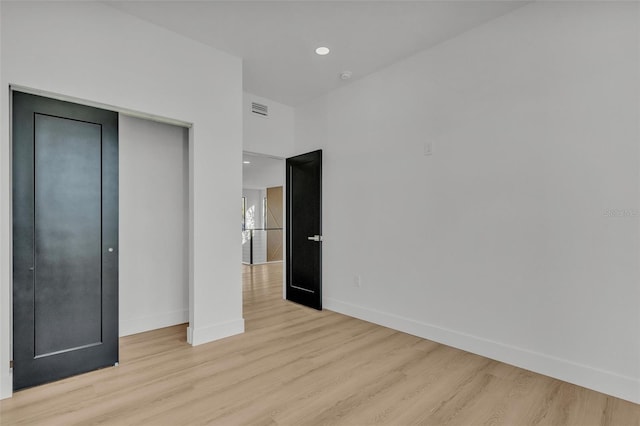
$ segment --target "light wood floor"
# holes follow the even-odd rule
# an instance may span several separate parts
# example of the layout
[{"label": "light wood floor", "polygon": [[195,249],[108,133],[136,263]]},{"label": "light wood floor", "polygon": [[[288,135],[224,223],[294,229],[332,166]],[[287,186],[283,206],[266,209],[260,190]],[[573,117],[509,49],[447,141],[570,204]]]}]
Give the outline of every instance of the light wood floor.
[{"label": "light wood floor", "polygon": [[13,398],[0,402],[0,422],[3,426],[17,424],[77,425],[189,425],[193,424],[310,425],[330,424],[351,425],[383,424],[388,425],[422,424],[427,425],[604,425],[637,426],[640,421],[640,406],[488,359],[328,311],[318,312],[281,300],[281,264],[249,267],[243,265],[245,334],[192,348],[185,341],[185,326],[178,326],[121,338],[121,365],[15,393]]}]

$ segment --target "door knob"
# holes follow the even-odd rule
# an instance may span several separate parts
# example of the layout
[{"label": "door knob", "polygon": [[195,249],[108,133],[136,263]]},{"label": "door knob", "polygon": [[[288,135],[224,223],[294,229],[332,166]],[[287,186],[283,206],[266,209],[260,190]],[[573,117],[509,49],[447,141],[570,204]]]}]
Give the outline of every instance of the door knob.
[{"label": "door knob", "polygon": [[313,235],[315,236],[311,236],[307,237],[307,239],[312,241],[321,242],[323,239],[321,235]]}]

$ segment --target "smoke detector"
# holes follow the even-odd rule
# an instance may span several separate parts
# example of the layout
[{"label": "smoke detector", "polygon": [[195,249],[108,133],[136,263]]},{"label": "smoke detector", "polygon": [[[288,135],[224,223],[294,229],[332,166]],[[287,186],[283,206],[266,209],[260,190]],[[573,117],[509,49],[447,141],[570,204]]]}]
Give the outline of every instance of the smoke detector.
[{"label": "smoke detector", "polygon": [[339,75],[342,80],[349,80],[352,76],[352,72],[350,71],[344,71],[339,74]]}]

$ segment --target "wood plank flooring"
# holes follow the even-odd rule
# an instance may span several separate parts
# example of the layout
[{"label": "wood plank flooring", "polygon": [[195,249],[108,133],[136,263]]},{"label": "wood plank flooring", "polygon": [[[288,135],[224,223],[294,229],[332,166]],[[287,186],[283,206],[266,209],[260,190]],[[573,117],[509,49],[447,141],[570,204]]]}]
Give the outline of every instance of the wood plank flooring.
[{"label": "wood plank flooring", "polygon": [[244,310],[247,333],[193,348],[185,342],[185,324],[121,338],[121,366],[101,370],[15,393],[14,398],[0,401],[0,424],[87,425],[331,425],[573,425],[580,426],[599,425],[638,426],[640,422],[640,405],[628,402],[449,347],[328,311],[319,312],[281,300],[282,272],[281,264],[243,266]]}]

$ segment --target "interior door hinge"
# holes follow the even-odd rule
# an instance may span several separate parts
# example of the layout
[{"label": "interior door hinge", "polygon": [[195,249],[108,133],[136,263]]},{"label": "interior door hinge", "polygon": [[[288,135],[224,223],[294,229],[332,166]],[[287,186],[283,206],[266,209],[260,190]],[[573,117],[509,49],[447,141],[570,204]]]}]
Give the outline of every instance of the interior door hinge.
[{"label": "interior door hinge", "polygon": [[12,369],[14,368],[14,361],[12,360],[10,360],[9,364],[9,368]]}]

